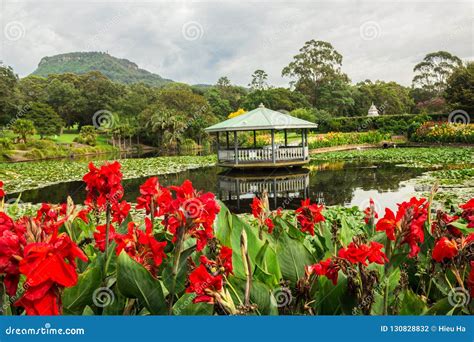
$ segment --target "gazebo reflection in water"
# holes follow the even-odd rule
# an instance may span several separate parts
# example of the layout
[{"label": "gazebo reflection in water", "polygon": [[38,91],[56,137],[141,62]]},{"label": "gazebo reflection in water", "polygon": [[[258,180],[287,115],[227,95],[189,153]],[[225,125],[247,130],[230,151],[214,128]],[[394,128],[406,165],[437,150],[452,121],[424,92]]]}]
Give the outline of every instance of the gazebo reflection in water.
[{"label": "gazebo reflection in water", "polygon": [[309,170],[302,168],[294,169],[280,169],[264,171],[248,171],[234,170],[223,172],[218,176],[218,196],[229,208],[233,212],[239,213],[249,211],[250,205],[254,196],[261,196],[265,190],[268,194],[270,209],[274,210],[280,207],[286,209],[297,208],[300,204],[301,200],[309,197]]}]

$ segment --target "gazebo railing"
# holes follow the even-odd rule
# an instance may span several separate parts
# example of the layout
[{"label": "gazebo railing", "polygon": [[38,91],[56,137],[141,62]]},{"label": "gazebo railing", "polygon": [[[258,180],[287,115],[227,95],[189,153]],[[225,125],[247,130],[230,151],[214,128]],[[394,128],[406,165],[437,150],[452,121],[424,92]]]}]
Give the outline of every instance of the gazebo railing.
[{"label": "gazebo railing", "polygon": [[[273,158],[272,148],[260,148],[254,149],[237,149],[238,162],[241,163],[264,162],[272,162]],[[300,145],[295,147],[280,147],[275,150],[275,161],[277,162],[281,161],[302,160],[306,160],[309,155],[308,147],[306,145],[303,149]],[[226,162],[235,162],[235,149],[225,149],[223,150],[219,150],[218,155],[219,161]]]}]

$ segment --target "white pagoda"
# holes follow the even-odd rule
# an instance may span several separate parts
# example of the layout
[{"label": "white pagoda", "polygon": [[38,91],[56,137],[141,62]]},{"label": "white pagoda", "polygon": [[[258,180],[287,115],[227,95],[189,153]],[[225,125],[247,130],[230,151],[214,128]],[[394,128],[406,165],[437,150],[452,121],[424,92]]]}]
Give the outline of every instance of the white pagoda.
[{"label": "white pagoda", "polygon": [[368,111],[368,117],[380,116],[379,115],[379,113],[377,107],[372,103]]}]

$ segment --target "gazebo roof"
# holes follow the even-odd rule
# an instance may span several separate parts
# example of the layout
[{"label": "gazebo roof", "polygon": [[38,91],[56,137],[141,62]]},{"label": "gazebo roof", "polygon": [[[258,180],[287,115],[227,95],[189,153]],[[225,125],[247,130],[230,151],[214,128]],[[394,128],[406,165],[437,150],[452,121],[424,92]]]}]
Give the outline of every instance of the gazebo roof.
[{"label": "gazebo roof", "polygon": [[209,133],[215,132],[236,131],[261,130],[269,130],[274,129],[278,130],[285,129],[316,128],[317,124],[304,120],[276,111],[265,108],[262,103],[258,108],[235,117],[206,128],[205,131]]}]

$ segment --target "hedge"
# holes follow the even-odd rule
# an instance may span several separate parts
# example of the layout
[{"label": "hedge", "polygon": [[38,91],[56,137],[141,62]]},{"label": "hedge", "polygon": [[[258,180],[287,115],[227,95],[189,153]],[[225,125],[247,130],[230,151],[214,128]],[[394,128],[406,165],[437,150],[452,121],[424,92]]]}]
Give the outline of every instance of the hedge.
[{"label": "hedge", "polygon": [[381,115],[376,117],[358,116],[360,117],[339,117],[326,120],[322,120],[318,122],[318,128],[316,131],[321,133],[334,132],[359,132],[375,130],[388,133],[404,134],[409,135],[414,132],[421,123],[428,121],[442,121],[446,122],[448,120],[449,114],[431,114],[430,115],[422,114]]}]

